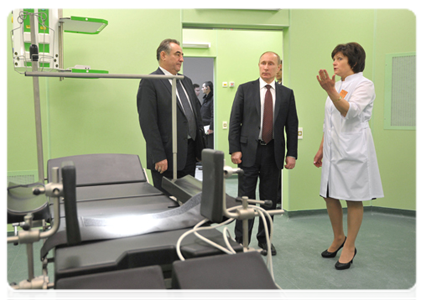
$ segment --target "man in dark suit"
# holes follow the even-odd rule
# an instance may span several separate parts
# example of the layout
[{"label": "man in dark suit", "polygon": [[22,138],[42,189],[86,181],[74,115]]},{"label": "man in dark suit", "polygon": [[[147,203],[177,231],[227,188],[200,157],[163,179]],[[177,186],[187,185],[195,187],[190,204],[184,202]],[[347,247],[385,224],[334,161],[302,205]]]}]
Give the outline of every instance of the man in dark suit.
[{"label": "man in dark suit", "polygon": [[[172,113],[171,94],[172,84],[170,79],[141,79],[137,96],[137,104],[140,124],[147,147],[147,168],[151,170],[154,186],[165,192],[161,187],[162,177],[173,178],[172,131]],[[191,80],[187,76],[182,80],[177,80],[177,178],[187,175],[195,176],[196,161],[201,159],[201,152],[204,147],[204,130],[201,118],[199,101],[196,97]],[[181,68],[183,61],[183,53],[178,40],[166,39],[157,48],[157,59],[160,67],[151,75],[177,75]]]},{"label": "man in dark suit", "polygon": [[[275,82],[275,77],[281,66],[280,56],[273,52],[265,52],[260,58],[259,63],[260,79],[248,82],[239,86],[233,103],[230,120],[229,139],[229,150],[232,162],[244,170],[244,179],[239,188],[239,196],[247,196],[251,199],[255,199],[257,180],[260,179],[259,190],[261,200],[272,200],[273,206],[265,209],[275,209],[281,172],[284,165],[285,153],[285,145],[287,150],[285,169],[294,169],[297,157],[298,133],[298,121],[294,95],[292,90]],[[267,247],[263,222],[260,218],[257,236],[259,247],[263,248],[262,254],[267,255]],[[235,228],[236,241],[242,243],[242,221],[237,221]],[[254,219],[250,219],[249,224],[249,234],[248,241],[250,241]],[[276,255],[276,249],[271,244],[272,255]],[[285,143],[284,131],[285,129],[287,139]]]}]

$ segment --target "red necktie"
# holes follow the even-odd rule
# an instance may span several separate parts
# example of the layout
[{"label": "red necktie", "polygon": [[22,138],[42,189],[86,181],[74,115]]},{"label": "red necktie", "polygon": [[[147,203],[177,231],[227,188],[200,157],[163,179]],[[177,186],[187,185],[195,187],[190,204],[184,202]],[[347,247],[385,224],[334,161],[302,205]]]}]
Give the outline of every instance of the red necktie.
[{"label": "red necktie", "polygon": [[271,86],[270,85],[266,85],[267,90],[265,96],[264,107],[263,118],[262,139],[266,144],[270,142],[273,138],[273,106],[272,95],[270,91]]}]

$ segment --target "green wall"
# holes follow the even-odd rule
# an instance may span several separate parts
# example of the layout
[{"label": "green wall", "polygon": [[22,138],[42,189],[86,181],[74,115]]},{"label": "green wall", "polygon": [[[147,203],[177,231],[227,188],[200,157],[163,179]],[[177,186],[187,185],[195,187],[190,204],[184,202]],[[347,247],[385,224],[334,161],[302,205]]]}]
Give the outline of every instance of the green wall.
[{"label": "green wall", "polygon": [[[415,131],[383,130],[385,75],[385,54],[395,52],[411,52],[416,50],[415,38],[416,26],[414,13],[406,10],[292,10],[287,44],[289,55],[289,85],[296,93],[296,97],[300,124],[304,129],[304,139],[299,141],[299,158],[296,168],[290,172],[289,181],[289,210],[317,209],[325,207],[317,195],[320,179],[320,170],[313,166],[313,158],[321,141],[325,94],[318,84],[316,78],[319,68],[326,68],[333,74],[330,53],[337,44],[353,41],[359,42],[365,48],[367,56],[364,75],[375,83],[376,96],[371,123],[385,195],[383,199],[365,203],[369,205],[410,210],[416,210],[416,174]],[[337,16],[342,16],[342,22],[337,22],[334,27],[324,20],[331,20]],[[395,163],[396,158],[400,158],[401,163]]]},{"label": "green wall", "polygon": [[[354,41],[360,43],[366,51],[367,57],[367,66],[363,75],[373,80],[371,64],[373,55],[373,32],[374,10],[292,10],[289,31],[290,62],[289,77],[289,86],[294,89],[297,105],[297,110],[304,133],[304,139],[299,141],[299,156],[296,168],[289,172],[289,200],[286,209],[292,211],[307,209],[317,209],[325,207],[324,201],[319,197],[320,177],[321,169],[316,168],[313,164],[313,160],[322,139],[322,130],[324,115],[324,106],[327,95],[317,82],[316,76],[320,68],[327,69],[329,74],[333,74],[331,53],[336,44]],[[329,20],[338,15],[343,15],[343,21],[329,29],[328,24],[325,20]],[[384,103],[377,98],[375,108]]]},{"label": "green wall", "polygon": [[[373,133],[376,146],[378,150],[378,157],[380,165],[380,169],[385,195],[384,199],[376,200],[374,205],[378,206],[414,210],[416,209],[416,130],[385,130],[383,127],[384,115],[383,105],[380,103],[374,113]],[[375,14],[375,35],[374,46],[375,50],[374,61],[374,80],[379,83],[376,87],[376,92],[381,102],[384,100],[385,94],[384,79],[385,81],[385,60],[386,54],[395,54],[407,52],[416,52],[416,17],[411,11],[405,10],[378,10]]]},{"label": "green wall", "polygon": [[[416,18],[412,12],[405,10],[283,10],[276,11],[250,10],[94,10],[64,9],[63,16],[84,16],[109,20],[109,24],[98,36],[65,33],[65,67],[88,64],[94,69],[105,69],[111,73],[146,74],[156,69],[155,51],[160,41],[169,37],[181,40],[211,37],[218,47],[209,49],[207,53],[191,49],[183,49],[187,55],[216,57],[216,96],[217,119],[216,148],[228,153],[227,132],[221,128],[222,121],[229,121],[229,114],[236,88],[220,88],[222,81],[235,81],[236,85],[258,78],[257,60],[264,47],[276,47],[268,50],[283,51],[283,82],[295,93],[300,125],[304,130],[304,139],[299,141],[299,157],[295,170],[284,171],[284,208],[290,211],[324,209],[324,201],[319,197],[320,169],[313,167],[313,158],[321,141],[325,95],[315,79],[319,68],[325,68],[332,72],[331,50],[339,43],[356,41],[362,44],[367,53],[365,76],[374,81],[377,93],[371,124],[386,198],[367,203],[369,205],[408,210],[416,210],[416,131],[384,130],[383,124],[385,77],[385,55],[389,53],[416,52]],[[40,83],[43,120],[44,160],[56,157],[89,153],[137,153],[145,166],[145,146],[139,126],[136,105],[137,80],[101,79],[66,79],[61,82],[55,78],[41,78]],[[12,66],[12,58],[8,56],[7,149],[8,175],[37,172],[32,86],[32,79],[16,73]],[[217,28],[220,30],[192,30],[192,28]],[[12,28],[8,17],[8,32]],[[262,41],[266,41],[263,47],[257,45]],[[340,20],[334,26],[333,19]],[[266,30],[250,32],[251,29]]]},{"label": "green wall", "polygon": [[274,10],[226,9],[184,9],[182,12],[182,21],[185,28],[224,28],[231,29],[235,28],[248,29],[278,29],[289,26],[289,10]]},{"label": "green wall", "polygon": [[[44,148],[44,159],[73,155],[96,153],[123,153],[138,154],[145,166],[145,145],[138,122],[136,99],[139,80],[109,79],[66,79],[60,82],[58,78],[40,78]],[[103,9],[97,10],[63,9],[63,17],[79,16],[105,19],[110,23],[99,35],[64,33],[64,59],[65,69],[78,65],[88,65],[93,69],[101,69],[117,74],[148,74],[157,69],[156,48],[162,40],[169,37],[182,40],[181,10],[111,10]],[[8,64],[8,171],[17,174],[21,172],[37,172],[37,159],[35,135],[35,125],[33,109],[32,78],[19,74],[13,70],[11,57]],[[173,26],[163,26],[161,19],[165,19]],[[10,15],[7,26],[11,28]]]}]

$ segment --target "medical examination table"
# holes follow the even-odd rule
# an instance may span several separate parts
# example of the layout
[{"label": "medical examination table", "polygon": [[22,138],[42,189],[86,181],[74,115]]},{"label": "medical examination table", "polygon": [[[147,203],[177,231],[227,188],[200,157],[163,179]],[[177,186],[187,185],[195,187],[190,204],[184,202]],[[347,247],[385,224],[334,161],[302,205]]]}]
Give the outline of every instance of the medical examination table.
[{"label": "medical examination table", "polygon": [[[65,201],[60,200],[60,226],[56,233],[46,239],[41,250],[40,260],[54,262],[54,289],[164,289],[168,288],[197,289],[203,288],[224,289],[248,288],[271,289],[276,287],[259,253],[255,251],[243,253],[243,247],[232,240],[228,241],[237,254],[228,255],[200,239],[194,234],[187,235],[180,243],[180,252],[186,260],[179,260],[176,247],[179,238],[205,217],[201,216],[202,184],[191,177],[176,180],[177,184],[171,188],[173,197],[169,197],[148,183],[147,179],[137,155],[119,154],[90,154],[52,159],[48,161],[48,181],[54,180],[54,174],[59,174],[58,182],[62,182],[60,168],[68,162],[72,162],[76,170],[75,191],[76,199],[74,211],[80,233],[76,240],[69,242],[69,232],[67,231]],[[213,228],[201,232],[202,236],[222,246],[226,244],[221,232]],[[237,205],[232,197],[227,196],[225,205],[229,207]],[[256,278],[248,275],[253,273],[257,274]],[[56,216],[51,212],[53,221]]]}]

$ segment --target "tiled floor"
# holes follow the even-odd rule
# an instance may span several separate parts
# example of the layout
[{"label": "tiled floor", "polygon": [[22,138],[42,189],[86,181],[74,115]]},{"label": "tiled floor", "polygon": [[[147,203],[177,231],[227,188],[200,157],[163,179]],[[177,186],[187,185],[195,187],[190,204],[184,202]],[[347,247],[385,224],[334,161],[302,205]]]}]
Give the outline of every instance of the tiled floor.
[{"label": "tiled floor", "polygon": [[[329,220],[326,213],[289,217],[285,215],[275,216],[273,242],[278,252],[273,258],[273,266],[276,283],[283,289],[290,290],[304,290],[375,289],[406,290],[412,288],[416,282],[416,217],[387,214],[366,210],[363,222],[357,241],[357,255],[350,270],[340,271],[335,270],[334,265],[339,257],[331,259],[324,259],[319,254],[330,245],[332,235]],[[27,277],[26,249],[24,245],[14,246],[8,243],[7,264],[7,282],[19,282]],[[237,185],[236,180],[228,179],[226,183],[226,192],[232,196],[236,195]],[[37,243],[34,248],[36,260],[35,265],[36,276],[41,274],[41,264],[38,260],[38,255],[41,243]],[[257,242],[254,238],[258,222],[255,222],[251,247],[258,248]],[[232,234],[234,224],[228,225]],[[50,277],[54,273],[49,267]]]}]

